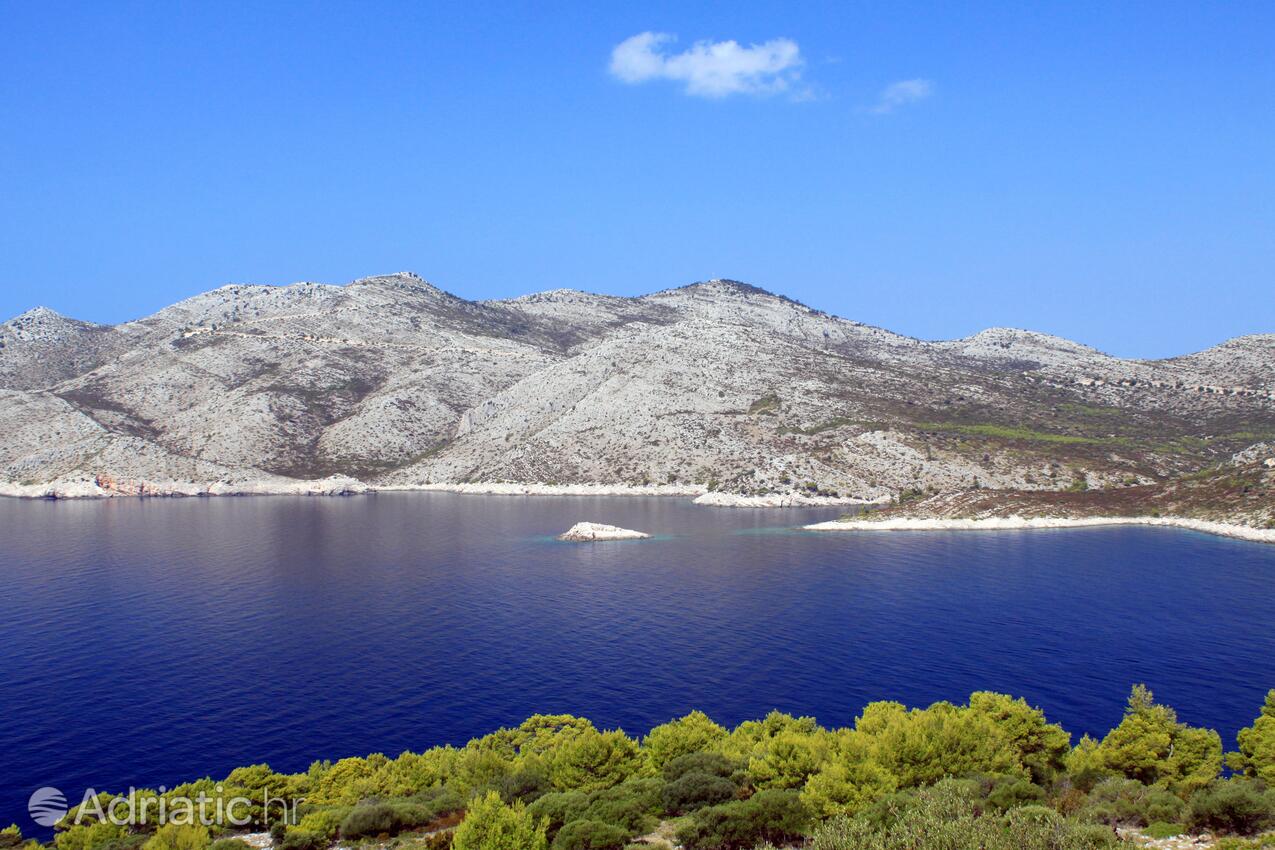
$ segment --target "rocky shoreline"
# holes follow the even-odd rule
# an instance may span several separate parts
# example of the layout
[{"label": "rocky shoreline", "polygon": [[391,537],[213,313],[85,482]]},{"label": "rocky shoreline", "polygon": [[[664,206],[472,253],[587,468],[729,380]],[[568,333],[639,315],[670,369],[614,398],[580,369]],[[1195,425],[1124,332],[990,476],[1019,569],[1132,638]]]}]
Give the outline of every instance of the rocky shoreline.
[{"label": "rocky shoreline", "polygon": [[[813,496],[797,493],[784,493],[755,496],[709,491],[697,486],[580,484],[576,485],[526,484],[504,482],[375,486],[343,475],[311,480],[267,479],[195,483],[189,482],[118,481],[99,478],[36,484],[0,483],[0,497],[46,500],[133,498],[171,498],[225,496],[345,496],[398,492],[445,492],[478,495],[605,497],[662,496],[692,496],[694,505],[736,508],[774,508],[849,505],[880,505],[885,501]],[[872,515],[834,520],[803,526],[808,531],[989,531],[1078,528],[1119,525],[1174,527],[1254,542],[1275,543],[1275,528],[1258,528],[1240,523],[1175,516],[1118,516],[1026,517],[1012,514],[1004,516],[957,517]]]},{"label": "rocky shoreline", "polygon": [[0,482],[0,497],[20,498],[42,500],[100,499],[126,497],[141,498],[161,498],[275,495],[331,496],[359,495],[375,490],[359,480],[345,476],[331,476],[319,479],[263,479],[236,481],[193,482],[120,480],[100,476],[91,478],[38,483]]},{"label": "rocky shoreline", "polygon": [[876,519],[848,519],[825,522],[804,526],[805,531],[919,531],[952,530],[988,531],[1077,528],[1119,525],[1138,525],[1160,527],[1174,527],[1256,542],[1275,543],[1275,529],[1260,529],[1238,524],[1179,517],[1080,517],[1076,518],[1007,516],[980,518],[929,518],[907,517]]},{"label": "rocky shoreline", "polygon": [[558,484],[490,482],[371,485],[349,476],[332,476],[320,479],[302,480],[271,478],[239,481],[185,482],[120,481],[100,476],[90,479],[78,479],[39,484],[0,482],[0,497],[39,499],[86,499],[128,497],[148,498],[271,495],[343,496],[382,492],[445,492],[476,495],[597,497],[604,496],[671,496],[692,497],[694,504],[715,507],[763,508],[871,505],[887,502],[889,497],[876,500],[841,497],[813,496],[797,492],[751,495],[712,491],[697,485]]}]

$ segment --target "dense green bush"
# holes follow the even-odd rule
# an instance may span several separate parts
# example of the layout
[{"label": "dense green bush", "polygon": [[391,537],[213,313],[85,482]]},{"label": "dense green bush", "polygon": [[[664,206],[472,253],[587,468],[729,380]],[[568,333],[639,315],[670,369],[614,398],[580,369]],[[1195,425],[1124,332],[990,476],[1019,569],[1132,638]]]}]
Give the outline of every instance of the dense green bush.
[{"label": "dense green bush", "polygon": [[159,827],[154,834],[144,845],[144,850],[208,850],[211,844],[210,834],[206,827],[198,824],[170,823]]},{"label": "dense green bush", "polygon": [[1187,831],[1185,825],[1177,823],[1168,823],[1161,821],[1157,821],[1148,825],[1144,831],[1145,836],[1154,839],[1159,839],[1168,838],[1180,835]]},{"label": "dense green bush", "polygon": [[1093,788],[1081,810],[1082,817],[1089,821],[1113,825],[1144,826],[1153,822],[1177,822],[1182,820],[1187,806],[1181,798],[1162,789],[1149,787],[1136,780],[1113,777],[1102,781]]},{"label": "dense green bush", "polygon": [[1261,779],[1269,786],[1275,787],[1275,689],[1271,689],[1267,694],[1259,715],[1254,724],[1240,731],[1237,737],[1239,746],[1237,769],[1241,770],[1248,776]]},{"label": "dense green bush", "polygon": [[497,782],[495,788],[506,802],[521,801],[528,804],[554,789],[546,771],[537,765],[529,768],[515,771],[504,776]]},{"label": "dense green bush", "polygon": [[907,810],[917,804],[916,793],[911,791],[906,791],[888,795],[877,800],[856,815],[858,820],[876,830],[883,830],[889,827]]},{"label": "dense green bush", "polygon": [[1212,850],[1275,850],[1275,833],[1269,833],[1250,839],[1241,838],[1233,836],[1225,836],[1217,840],[1213,846]]},{"label": "dense green bush", "polygon": [[681,718],[653,728],[643,741],[643,750],[650,766],[660,771],[675,758],[692,753],[712,751],[727,738],[727,730],[715,723],[702,712],[696,711]]},{"label": "dense green bush", "polygon": [[704,807],[727,802],[735,798],[737,790],[736,784],[727,778],[699,772],[689,772],[666,784],[663,790],[662,799],[664,809],[669,813],[675,815],[693,811]]},{"label": "dense green bush", "polygon": [[300,829],[320,834],[332,839],[336,836],[343,821],[353,807],[343,806],[334,806],[308,810],[296,825]]},{"label": "dense green bush", "polygon": [[276,845],[282,850],[325,850],[329,843],[328,837],[320,833],[298,828],[293,828],[288,830],[284,837],[282,844]]},{"label": "dense green bush", "polygon": [[1156,703],[1152,693],[1143,685],[1133,687],[1122,722],[1097,744],[1085,738],[1068,759],[1068,767],[1074,773],[1108,772],[1184,794],[1203,786],[1217,776],[1222,766],[1222,744],[1217,732],[1187,726],[1179,722],[1173,709]]},{"label": "dense green bush", "polygon": [[621,827],[598,820],[578,820],[567,824],[558,832],[552,844],[552,850],[622,850],[630,836],[629,831]]},{"label": "dense green bush", "polygon": [[547,826],[548,834],[553,835],[568,822],[583,819],[589,806],[589,795],[579,791],[549,793],[542,796],[528,806],[528,812],[538,821],[543,821]]},{"label": "dense green bush", "polygon": [[1000,783],[993,787],[987,798],[987,802],[993,807],[1001,811],[1038,804],[1044,801],[1046,795],[1044,789],[1028,781],[1019,779]]},{"label": "dense green bush", "polygon": [[689,822],[677,831],[677,840],[690,850],[744,850],[764,841],[785,842],[800,837],[809,824],[808,812],[795,791],[774,789],[759,792],[749,799],[700,809],[692,815]]},{"label": "dense green bush", "polygon": [[1111,828],[1067,820],[1050,808],[1034,805],[1016,808],[1004,815],[983,810],[976,787],[969,783],[947,780],[901,800],[885,814],[878,810],[875,817],[836,818],[817,827],[811,850],[950,850],[954,848],[980,848],[984,850],[1096,850],[1120,846]]},{"label": "dense green bush", "polygon": [[547,850],[548,846],[544,824],[531,815],[520,802],[509,806],[500,799],[499,794],[494,791],[473,800],[465,817],[454,833],[453,850]]},{"label": "dense green bush", "polygon": [[342,838],[349,839],[356,839],[369,836],[392,835],[427,824],[435,818],[433,812],[422,806],[411,804],[378,802],[356,806],[351,810],[340,823],[339,831]]},{"label": "dense green bush", "polygon": [[244,840],[237,838],[222,838],[212,842],[211,846],[211,850],[251,850],[251,846]]},{"label": "dense green bush", "polygon": [[555,788],[562,790],[597,790],[617,784],[637,772],[639,764],[637,744],[621,731],[599,732],[590,728],[566,740],[549,753],[550,758],[549,775]]},{"label": "dense green bush", "polygon": [[604,797],[592,800],[584,813],[584,818],[603,822],[619,826],[631,833],[637,833],[653,827],[657,821],[643,800],[636,798]]},{"label": "dense green bush", "polygon": [[1188,823],[1192,829],[1249,835],[1275,825],[1275,794],[1269,791],[1259,782],[1244,778],[1235,777],[1223,780],[1217,780],[1194,794],[1190,800]]},{"label": "dense green bush", "polygon": [[689,773],[697,773],[726,778],[731,777],[735,771],[735,765],[728,759],[720,753],[707,752],[697,752],[680,756],[667,763],[663,770],[664,779],[670,783]]}]

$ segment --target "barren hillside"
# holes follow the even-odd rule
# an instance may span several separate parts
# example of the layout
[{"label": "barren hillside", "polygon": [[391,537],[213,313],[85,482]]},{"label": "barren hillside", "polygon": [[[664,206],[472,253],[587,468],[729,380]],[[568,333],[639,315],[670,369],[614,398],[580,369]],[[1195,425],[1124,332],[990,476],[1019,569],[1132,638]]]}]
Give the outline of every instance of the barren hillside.
[{"label": "barren hillside", "polygon": [[1275,335],[1240,338],[1197,354],[1159,361],[1127,361],[1045,334],[997,328],[957,341],[925,342],[829,315],[745,284],[716,280],[630,299],[562,289],[505,301],[473,302],[447,293],[408,273],[362,279],[347,285],[227,286],[184,301],[149,317],[114,327],[87,325],[39,308],[0,326],[0,491],[24,496],[299,491],[478,483],[668,485],[681,490],[868,500],[971,490],[1088,491],[1154,487],[1220,464],[1249,446],[1275,437]]}]

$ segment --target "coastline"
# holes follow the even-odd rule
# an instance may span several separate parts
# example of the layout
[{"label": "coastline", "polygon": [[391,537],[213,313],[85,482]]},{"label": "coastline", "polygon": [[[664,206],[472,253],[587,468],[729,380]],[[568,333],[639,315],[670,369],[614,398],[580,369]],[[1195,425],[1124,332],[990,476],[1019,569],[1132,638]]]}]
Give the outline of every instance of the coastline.
[{"label": "coastline", "polygon": [[79,500],[121,498],[165,498],[274,495],[337,496],[359,495],[372,490],[363,482],[344,476],[332,476],[320,479],[259,479],[236,482],[224,481],[198,483],[190,482],[117,481],[99,476],[92,479],[61,480],[39,484],[0,482],[0,497],[40,500]]},{"label": "coastline", "polygon": [[1060,529],[1123,525],[1136,525],[1158,527],[1174,527],[1254,542],[1275,544],[1275,529],[1260,529],[1243,525],[1182,517],[1135,517],[1103,516],[1071,518],[1051,517],[1026,518],[1018,516],[977,518],[899,518],[875,520],[836,520],[803,526],[806,531],[923,531],[958,530],[978,531]]},{"label": "coastline", "polygon": [[306,480],[277,478],[196,483],[188,482],[119,481],[99,476],[95,478],[63,480],[40,484],[0,483],[0,497],[46,500],[78,500],[120,498],[172,498],[226,496],[344,496],[399,492],[444,492],[475,495],[585,497],[617,496],[622,497],[688,497],[697,505],[715,507],[771,508],[847,506],[881,504],[888,501],[888,496],[875,500],[804,495],[800,493],[782,493],[752,496],[708,490],[700,485],[558,484],[491,482],[372,485],[344,475]]},{"label": "coastline", "polygon": [[[307,480],[277,478],[204,483],[180,482],[118,481],[101,477],[37,484],[0,483],[0,497],[39,500],[90,500],[120,498],[192,498],[220,496],[347,496],[401,492],[442,492],[459,494],[534,497],[688,497],[697,506],[733,508],[764,508],[866,506],[887,503],[888,497],[876,500],[815,496],[793,493],[752,496],[707,490],[697,485],[554,484],[497,482],[370,485],[346,475]],[[1173,527],[1253,542],[1275,544],[1275,530],[1231,523],[1185,517],[1109,516],[1069,517],[1029,517],[1014,516],[977,518],[903,517],[876,519],[839,519],[802,526],[806,531],[994,531],[1079,528],[1121,525]]]},{"label": "coastline", "polygon": [[370,492],[396,492],[429,491],[492,495],[537,496],[690,496],[695,505],[714,507],[776,508],[789,507],[822,507],[884,504],[889,501],[888,495],[876,500],[805,495],[798,493],[778,493],[755,496],[708,490],[699,485],[657,485],[591,484],[562,485],[490,482],[478,483],[368,486]]},{"label": "coastline", "polygon": [[694,499],[694,504],[717,507],[819,507],[887,504],[890,500],[890,496],[883,496],[873,500],[844,497],[811,496],[798,493],[774,494],[762,496],[746,496],[737,494],[718,492],[707,492]]},{"label": "coastline", "polygon": [[560,485],[556,484],[493,482],[444,483],[368,486],[369,492],[445,492],[481,495],[536,496],[698,496],[706,492],[704,488],[691,485],[663,485],[581,484]]}]

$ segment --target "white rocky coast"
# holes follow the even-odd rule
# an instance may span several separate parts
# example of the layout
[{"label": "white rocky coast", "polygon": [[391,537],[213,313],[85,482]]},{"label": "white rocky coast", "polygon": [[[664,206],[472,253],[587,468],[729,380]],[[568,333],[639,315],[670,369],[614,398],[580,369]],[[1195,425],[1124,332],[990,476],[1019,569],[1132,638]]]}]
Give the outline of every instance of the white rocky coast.
[{"label": "white rocky coast", "polygon": [[693,504],[717,507],[758,507],[763,508],[782,507],[854,505],[883,504],[889,501],[889,496],[883,496],[877,499],[864,499],[849,497],[834,497],[811,495],[799,493],[779,493],[764,495],[745,495],[712,491],[700,495],[693,500]]},{"label": "white rocky coast", "polygon": [[1115,525],[1134,525],[1176,527],[1257,542],[1275,543],[1275,529],[1260,529],[1242,525],[1178,517],[1032,517],[1009,516],[978,518],[925,518],[859,519],[837,520],[803,526],[808,531],[895,531],[938,530],[1006,530],[1074,528]]},{"label": "white rocky coast", "polygon": [[359,480],[347,476],[335,475],[317,479],[294,479],[268,475],[257,478],[238,477],[206,482],[182,480],[118,479],[105,475],[59,479],[46,483],[17,483],[0,481],[0,497],[47,499],[79,499],[131,497],[244,496],[267,495],[338,496],[358,495],[369,492],[371,488]]},{"label": "white rocky coast", "polygon": [[448,492],[478,495],[540,496],[695,496],[703,492],[703,487],[676,485],[636,485],[589,483],[579,484],[553,484],[498,482],[472,482],[453,484],[446,483],[379,487],[373,489],[389,491],[425,491]]},{"label": "white rocky coast", "polygon": [[588,542],[645,539],[651,536],[646,533],[604,524],[588,522],[579,522],[574,525],[566,532],[559,536],[559,540],[574,542]]}]

